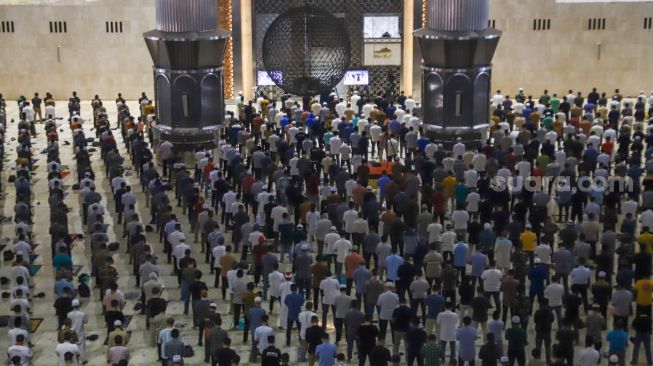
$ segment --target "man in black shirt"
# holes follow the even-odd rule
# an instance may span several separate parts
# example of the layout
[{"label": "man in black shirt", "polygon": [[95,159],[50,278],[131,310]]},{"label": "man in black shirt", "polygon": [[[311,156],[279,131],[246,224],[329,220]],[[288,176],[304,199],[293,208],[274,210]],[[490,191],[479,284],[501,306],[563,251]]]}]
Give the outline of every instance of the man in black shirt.
[{"label": "man in black shirt", "polygon": [[646,314],[639,314],[632,322],[633,329],[635,330],[635,337],[631,338],[631,341],[634,345],[631,362],[633,365],[638,363],[638,359],[640,347],[643,345],[646,351],[647,363],[649,365],[653,364],[653,358],[651,355],[651,318]]},{"label": "man in black shirt", "polygon": [[378,338],[376,346],[372,350],[369,355],[370,360],[370,364],[376,366],[388,366],[388,364],[391,360],[391,355],[390,351],[384,345],[384,339]]},{"label": "man in black shirt", "polygon": [[535,312],[534,317],[535,326],[536,332],[535,347],[539,352],[542,341],[544,343],[546,360],[549,365],[551,362],[551,334],[554,317],[552,310],[548,306],[548,302],[545,298],[540,309]]},{"label": "man in black shirt", "polygon": [[55,300],[54,306],[58,319],[58,328],[61,328],[65,319],[67,318],[67,314],[72,311],[72,300],[70,288],[66,287],[63,290],[63,296]]},{"label": "man in black shirt", "polygon": [[219,349],[216,353],[215,357],[217,360],[219,366],[231,366],[235,363],[236,359],[240,358],[234,350],[230,348],[231,342],[230,338],[225,338],[223,341],[223,347]]},{"label": "man in black shirt", "polygon": [[272,336],[268,336],[268,346],[261,354],[261,366],[280,366],[281,352],[279,349],[274,346],[275,341],[275,337],[271,335]]},{"label": "man in black shirt", "polygon": [[146,305],[147,322],[149,326],[149,319],[156,317],[157,315],[165,313],[167,308],[167,301],[161,297],[161,290],[157,287],[152,288],[152,298],[149,299]]},{"label": "man in black shirt", "polygon": [[372,320],[372,315],[366,315],[363,320],[363,324],[358,328],[357,335],[358,344],[357,345],[359,362],[359,366],[364,366],[366,358],[371,355],[371,353],[375,346],[377,338],[379,335],[379,331],[377,327],[371,324]]},{"label": "man in black shirt", "polygon": [[557,331],[556,338],[558,342],[557,351],[555,352],[557,355],[556,357],[566,361],[568,365],[572,365],[574,360],[574,345],[578,338],[578,332],[571,329],[571,324],[569,323],[569,319],[565,319],[565,320],[561,329]]},{"label": "man in black shirt", "polygon": [[406,333],[405,343],[406,349],[407,365],[412,366],[415,360],[417,360],[417,365],[422,366],[423,362],[421,351],[424,344],[426,343],[427,337],[425,330],[419,327],[419,320],[416,316],[412,321],[412,325]]},{"label": "man in black shirt", "polygon": [[[322,343],[322,339],[324,332],[322,328],[319,324],[319,317],[314,314],[311,318],[311,326],[306,329],[305,338],[306,343],[307,342],[308,346],[307,350],[309,361],[312,365],[316,360],[315,350],[316,352],[316,347]],[[359,344],[359,356],[360,354],[360,346]]]},{"label": "man in black shirt", "polygon": [[205,282],[201,281],[202,275],[203,275],[201,271],[197,270],[195,273],[195,281],[190,284],[189,288],[191,295],[191,300],[192,308],[195,309],[195,305],[201,298],[201,294],[204,289],[208,292],[208,288]]},{"label": "man in black shirt", "polygon": [[405,298],[401,297],[399,301],[399,306],[393,311],[392,318],[393,344],[393,354],[399,353],[399,346],[402,339],[404,339],[409,328],[410,321],[414,316],[413,310],[407,306]]}]

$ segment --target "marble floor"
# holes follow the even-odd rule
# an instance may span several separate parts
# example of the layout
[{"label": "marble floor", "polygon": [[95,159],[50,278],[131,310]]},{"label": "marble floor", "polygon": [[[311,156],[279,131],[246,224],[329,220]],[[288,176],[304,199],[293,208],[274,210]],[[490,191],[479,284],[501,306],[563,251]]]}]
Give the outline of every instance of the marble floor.
[{"label": "marble floor", "polygon": [[[35,215],[34,242],[40,244],[35,252],[39,256],[33,263],[42,266],[33,279],[35,286],[33,293],[45,292],[45,298],[33,299],[33,318],[43,318],[42,322],[33,335],[34,365],[56,365],[54,349],[57,343],[57,322],[52,305],[55,299],[53,292],[54,274],[49,247],[50,240],[47,223],[49,215],[46,161],[46,155],[39,152],[46,146],[42,123],[37,128],[38,135],[34,142],[36,164],[33,188],[34,193],[33,204]],[[185,342],[194,346],[196,355],[192,358],[185,360],[187,365],[203,365],[203,349],[197,347],[197,331],[192,329],[192,318],[183,315],[183,303],[179,301],[179,290],[176,278],[170,275],[174,270],[163,259],[159,264],[166,285],[165,297],[170,301],[167,314],[176,319],[178,324],[184,324],[182,335]],[[16,156],[14,139],[17,134],[17,123],[10,120],[19,118],[16,103],[8,100],[5,167],[0,177],[3,193],[0,203],[3,216],[12,217],[15,198],[13,186],[7,184]],[[106,334],[97,289],[89,300],[83,300],[82,309],[90,318],[86,328],[87,336],[93,334],[100,335],[98,341],[87,341],[87,356],[89,365],[106,365],[106,346],[102,345]],[[60,120],[61,163],[70,167],[72,173],[63,180],[67,187],[65,203],[72,209],[69,215],[70,233],[83,233],[82,223],[79,219],[79,203],[77,195],[71,187],[75,182],[75,165],[71,146],[64,145],[64,141],[72,141],[71,132],[66,122]],[[124,314],[134,316],[126,329],[133,332],[129,345],[132,356],[131,365],[157,365],[156,349],[148,347],[146,343],[145,318],[134,313],[135,300],[129,300]],[[109,233],[110,241],[120,241],[121,230],[117,230],[113,223],[115,219],[110,186],[102,168],[99,151],[91,155],[96,175],[97,191],[103,195],[103,203],[111,214],[106,217],[105,222],[112,224]],[[123,292],[139,291],[132,276],[127,256],[122,250],[114,256],[120,276],[118,283]],[[81,273],[90,273],[90,249],[85,241],[77,241],[72,253],[74,264],[81,266]],[[219,290],[211,287],[208,296],[217,302],[224,321],[223,328],[231,327],[232,317],[226,315],[229,310],[229,303],[220,299]],[[235,348],[243,360],[242,364],[246,364],[249,344],[242,344],[242,331],[230,331]],[[3,221],[0,227],[0,244],[11,245],[15,233],[12,221]],[[144,222],[150,218],[149,209],[145,208],[143,194],[136,188],[136,194],[139,200],[137,210]],[[148,242],[160,258],[165,257],[157,234],[148,234]],[[138,181],[128,160],[126,166],[126,178],[132,187],[139,187]],[[91,104],[85,101],[82,105],[82,117],[88,121],[91,117]],[[67,116],[66,102],[58,102],[57,107],[57,116]],[[116,112],[114,102],[106,102],[113,125]],[[92,122],[85,122],[84,127],[87,136],[94,136]],[[3,315],[9,313],[8,300],[2,299],[0,306]],[[190,235],[186,216],[177,213],[181,217],[186,234]],[[8,263],[1,263],[0,274],[6,276],[9,270]],[[199,267],[205,275],[209,273],[209,266],[200,261]],[[281,349],[291,354],[291,360],[295,360],[295,347]],[[0,344],[0,348],[6,349],[8,342],[4,335]],[[119,141],[118,145],[123,155],[128,156],[123,143]],[[290,271],[290,264],[281,264],[281,271]],[[274,310],[271,323],[276,324],[278,309]],[[133,112],[137,110],[137,103],[131,101],[129,105]],[[278,340],[284,339],[284,331],[277,331]],[[532,324],[529,332],[534,340]],[[344,342],[338,347],[344,352]],[[543,364],[534,360],[533,365]],[[358,363],[355,355],[353,365]],[[194,248],[199,252],[199,243]],[[0,331],[6,335],[6,329]],[[643,354],[639,358],[643,363]],[[118,133],[115,138],[121,139]]]}]

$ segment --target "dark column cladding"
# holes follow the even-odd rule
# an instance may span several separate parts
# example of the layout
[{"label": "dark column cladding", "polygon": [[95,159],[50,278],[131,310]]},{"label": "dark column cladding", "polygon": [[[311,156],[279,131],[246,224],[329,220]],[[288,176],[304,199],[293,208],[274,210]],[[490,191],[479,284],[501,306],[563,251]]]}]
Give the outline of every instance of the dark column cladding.
[{"label": "dark column cladding", "polygon": [[155,129],[155,135],[158,141],[169,140],[182,149],[203,145],[207,146],[215,144],[217,132],[225,117],[223,69],[222,64],[226,43],[230,35],[227,31],[217,28],[217,0],[156,0],[157,29],[143,34],[154,64],[155,97],[159,122]]},{"label": "dark column cladding", "polygon": [[422,102],[423,118],[427,133],[435,141],[450,145],[459,137],[468,142],[479,142],[489,124],[489,104],[491,92],[491,62],[502,32],[488,28],[489,0],[428,0],[427,9],[427,27],[414,32],[423,53],[422,76]]}]

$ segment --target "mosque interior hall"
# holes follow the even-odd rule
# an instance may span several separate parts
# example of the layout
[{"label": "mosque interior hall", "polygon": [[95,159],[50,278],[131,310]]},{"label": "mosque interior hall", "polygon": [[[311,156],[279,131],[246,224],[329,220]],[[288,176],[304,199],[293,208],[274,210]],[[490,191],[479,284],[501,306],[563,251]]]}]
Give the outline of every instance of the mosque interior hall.
[{"label": "mosque interior hall", "polygon": [[523,366],[653,365],[653,73],[647,52],[653,42],[653,0],[0,0],[0,364],[15,366],[89,365],[434,366],[444,365]]}]

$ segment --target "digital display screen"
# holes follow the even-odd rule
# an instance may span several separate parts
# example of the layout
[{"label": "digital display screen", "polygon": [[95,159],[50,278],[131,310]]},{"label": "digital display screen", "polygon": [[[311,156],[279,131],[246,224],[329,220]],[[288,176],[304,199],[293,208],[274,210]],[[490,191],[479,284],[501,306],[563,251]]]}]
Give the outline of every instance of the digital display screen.
[{"label": "digital display screen", "polygon": [[368,71],[364,70],[359,70],[357,71],[349,71],[345,73],[343,80],[345,85],[349,86],[354,85],[369,85],[369,75]]},{"label": "digital display screen", "polygon": [[[364,38],[400,38],[399,17],[397,16],[364,16]],[[383,37],[385,33],[386,37]]]}]

